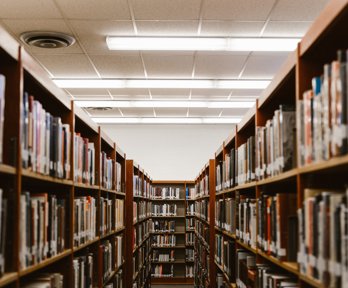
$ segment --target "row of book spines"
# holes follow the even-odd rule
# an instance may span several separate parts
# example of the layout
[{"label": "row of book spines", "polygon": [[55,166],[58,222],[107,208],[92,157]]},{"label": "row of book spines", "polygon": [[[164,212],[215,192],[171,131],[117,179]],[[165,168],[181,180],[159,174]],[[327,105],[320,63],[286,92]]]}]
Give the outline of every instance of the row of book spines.
[{"label": "row of book spines", "polygon": [[322,282],[328,286],[340,286],[348,279],[347,250],[347,214],[347,192],[339,191],[331,191],[315,189],[305,189],[305,199],[302,207],[298,210],[299,228],[299,247],[297,260],[300,264],[300,271],[305,274]]},{"label": "row of book spines", "polygon": [[323,68],[323,75],[313,78],[311,90],[303,92],[303,100],[299,101],[298,109],[297,113],[300,132],[300,164],[303,165],[330,159],[332,157],[346,154],[348,151],[347,131],[348,117],[348,112],[347,93],[348,89],[347,72],[347,51],[339,50],[337,53],[337,58],[329,64],[325,64]]},{"label": "row of book spines", "polygon": [[21,215],[20,222],[21,239],[20,244],[20,263],[22,269],[40,262],[59,253],[64,251],[65,247],[65,224],[66,202],[64,199],[59,199],[54,195],[49,195],[45,193],[32,193],[26,192],[21,195],[20,202]]},{"label": "row of book spines", "polygon": [[208,195],[209,193],[209,176],[207,175],[205,175],[202,179],[195,184],[195,188],[196,192],[195,193],[197,197],[200,195]]}]

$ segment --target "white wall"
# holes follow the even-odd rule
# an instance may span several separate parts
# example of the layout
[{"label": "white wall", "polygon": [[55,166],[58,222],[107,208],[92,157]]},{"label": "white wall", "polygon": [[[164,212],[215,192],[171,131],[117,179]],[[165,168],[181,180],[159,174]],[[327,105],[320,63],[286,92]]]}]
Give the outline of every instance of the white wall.
[{"label": "white wall", "polygon": [[229,125],[130,125],[103,125],[102,128],[121,148],[126,154],[127,159],[133,159],[155,180],[194,180],[205,164],[213,157],[216,151],[232,131],[233,126]]}]

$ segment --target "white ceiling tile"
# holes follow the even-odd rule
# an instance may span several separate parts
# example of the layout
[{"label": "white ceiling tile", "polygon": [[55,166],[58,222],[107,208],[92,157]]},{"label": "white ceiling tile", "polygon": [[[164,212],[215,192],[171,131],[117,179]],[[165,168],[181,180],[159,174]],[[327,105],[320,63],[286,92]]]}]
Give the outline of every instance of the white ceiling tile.
[{"label": "white ceiling tile", "polygon": [[244,79],[271,79],[280,68],[283,63],[286,59],[288,55],[287,53],[268,53],[268,55],[263,53],[253,53],[248,60],[244,71],[242,77]]},{"label": "white ceiling tile", "polygon": [[78,100],[86,100],[90,101],[97,100],[111,100],[111,97],[108,95],[76,95],[75,97],[74,95],[74,100],[80,101]]},{"label": "white ceiling tile", "polygon": [[[32,31],[38,31],[59,32],[67,34],[73,36],[73,34],[69,27],[66,24],[64,20],[58,19],[34,19],[36,20],[28,19],[10,19],[6,20],[2,20],[12,33],[16,36],[16,37],[20,42],[20,35],[25,32]],[[24,44],[26,49],[34,54],[48,54],[79,53],[83,53],[77,41],[72,46],[65,48],[51,49],[47,49],[29,46],[30,45]]]},{"label": "white ceiling tile", "polygon": [[66,55],[37,55],[36,57],[41,63],[53,76],[53,77],[62,78],[70,77],[75,78],[82,78],[86,77],[95,78],[98,76],[86,56],[81,54],[68,54]]},{"label": "white ceiling tile", "polygon": [[53,0],[28,0],[22,1],[4,0],[0,0],[0,18],[4,18],[11,19],[9,18],[18,19],[24,18],[29,19],[43,19],[58,18],[62,18],[62,15],[60,13]]},{"label": "white ceiling tile", "polygon": [[188,89],[150,89],[153,99],[161,100],[159,99],[168,100],[183,99],[187,99],[189,98],[190,90]]},{"label": "white ceiling tile", "polygon": [[291,21],[270,21],[267,25],[265,30],[263,34],[264,37],[301,37],[305,34],[312,22],[308,21],[297,21],[299,22]]},{"label": "white ceiling tile", "polygon": [[202,21],[201,36],[205,36],[216,37],[220,36],[223,37],[259,37],[260,33],[265,22],[261,21],[250,22],[236,21],[211,21],[205,20],[207,21]]},{"label": "white ceiling tile", "polygon": [[102,110],[96,109],[86,108],[88,109],[84,109],[93,117],[120,117],[123,115],[119,112],[121,111],[117,108],[114,108],[106,110]]},{"label": "white ceiling tile", "polygon": [[295,21],[312,21],[318,16],[320,12],[330,0],[302,0],[300,3],[296,1],[290,0],[279,0],[275,8],[271,14],[271,20]]},{"label": "white ceiling tile", "polygon": [[113,99],[116,100],[148,100],[150,99],[149,95],[127,95],[129,96],[125,95],[116,95],[118,96],[113,96]]},{"label": "white ceiling tile", "polygon": [[185,117],[187,113],[187,108],[155,108],[156,116],[159,117]]},{"label": "white ceiling tile", "polygon": [[199,21],[136,21],[136,24],[139,36],[197,36],[198,27]]},{"label": "white ceiling tile", "polygon": [[226,55],[221,54],[217,55],[209,55],[202,53],[198,53],[196,57],[195,74],[195,78],[205,78],[214,79],[225,78],[225,79],[232,78],[236,78],[239,74],[241,70],[246,59],[246,55],[230,55],[224,54]]},{"label": "white ceiling tile", "polygon": [[107,55],[90,55],[91,59],[96,67],[98,71],[103,78],[140,78],[145,76],[140,56],[138,55],[129,56]]},{"label": "white ceiling tile", "polygon": [[192,117],[218,117],[221,111],[221,109],[219,108],[190,108],[189,111],[189,116]]},{"label": "white ceiling tile", "polygon": [[263,90],[261,89],[233,89],[232,91],[231,98],[237,98],[245,96],[245,97],[252,96],[257,96],[261,95],[261,94]]},{"label": "white ceiling tile", "polygon": [[227,100],[227,96],[223,96],[207,95],[192,95],[191,99],[194,100],[212,101],[223,101]]},{"label": "white ceiling tile", "polygon": [[67,0],[60,0],[56,2],[62,10],[66,18],[73,19],[101,19],[124,20],[129,20],[131,19],[127,2],[127,0],[103,0],[102,2],[93,0],[73,0],[75,1]]},{"label": "white ceiling tile", "polygon": [[175,0],[177,1],[169,0],[132,0],[131,4],[134,10],[135,19],[138,20],[198,20],[200,10],[201,0]]},{"label": "white ceiling tile", "polygon": [[237,117],[245,115],[245,113],[249,110],[247,109],[223,109],[222,112],[221,117]]},{"label": "white ceiling tile", "polygon": [[77,35],[83,46],[88,53],[109,54],[118,54],[118,51],[110,51],[107,46],[106,41],[106,36],[117,36],[134,35],[134,31],[133,26],[131,21],[102,21],[104,20],[96,21],[70,20],[69,22]]},{"label": "white ceiling tile", "polygon": [[140,89],[122,88],[116,89],[110,89],[109,90],[113,97],[128,96],[132,97],[134,96],[138,96],[145,97],[143,96],[149,97],[149,94],[148,89]]},{"label": "white ceiling tile", "polygon": [[215,97],[213,96],[222,97],[228,97],[231,92],[231,90],[229,89],[192,89],[192,97],[201,96],[208,96]]},{"label": "white ceiling tile", "polygon": [[151,108],[122,108],[121,110],[124,116],[127,117],[152,117],[154,116],[153,109]]},{"label": "white ceiling tile", "polygon": [[206,0],[203,16],[203,20],[230,20],[253,21],[265,21],[272,7],[276,0],[263,0],[262,3],[258,0],[245,0],[241,1],[221,0]]},{"label": "white ceiling tile", "polygon": [[181,54],[182,55],[170,54],[165,54],[147,53],[142,55],[144,60],[146,70],[149,78],[184,78],[191,77],[192,73],[193,61],[193,54],[189,55]]},{"label": "white ceiling tile", "polygon": [[[93,88],[89,89],[91,88],[70,88],[69,89],[65,89],[67,92],[74,96],[89,96],[91,97],[96,96],[109,95],[107,89]],[[110,96],[109,97],[110,99]]]}]

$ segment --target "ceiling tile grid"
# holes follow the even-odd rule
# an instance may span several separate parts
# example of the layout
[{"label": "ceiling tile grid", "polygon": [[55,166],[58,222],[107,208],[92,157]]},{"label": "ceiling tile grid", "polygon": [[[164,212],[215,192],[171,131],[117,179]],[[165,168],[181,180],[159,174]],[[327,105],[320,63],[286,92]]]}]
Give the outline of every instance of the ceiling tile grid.
[{"label": "ceiling tile grid", "polygon": [[[287,56],[287,53],[233,52],[151,52],[133,51],[121,52],[108,50],[106,43],[106,36],[171,36],[238,37],[302,37],[328,0],[302,0],[300,7],[296,1],[288,0],[263,0],[262,4],[257,0],[230,1],[232,0],[107,0],[102,2],[94,0],[33,0],[19,1],[1,0],[0,5],[0,24],[4,25],[17,40],[24,31],[56,31],[73,35],[77,41],[73,46],[63,49],[44,49],[26,46],[28,50],[50,74],[53,78],[87,78],[158,79],[237,79],[240,75],[242,79],[272,79]],[[101,89],[66,89],[67,94],[78,100],[183,100],[226,101],[254,99],[263,91],[259,89]],[[115,117],[167,117],[179,115],[183,117],[231,117],[244,111],[236,109],[222,109],[194,108],[190,109],[158,108],[125,108],[90,112],[110,116],[115,112]]]}]

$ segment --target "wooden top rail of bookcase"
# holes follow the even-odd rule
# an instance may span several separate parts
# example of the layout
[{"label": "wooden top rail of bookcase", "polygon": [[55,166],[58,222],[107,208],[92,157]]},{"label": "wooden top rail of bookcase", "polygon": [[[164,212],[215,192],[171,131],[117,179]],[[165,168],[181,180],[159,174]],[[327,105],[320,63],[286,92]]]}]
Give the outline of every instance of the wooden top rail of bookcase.
[{"label": "wooden top rail of bookcase", "polygon": [[[81,108],[74,104],[74,101],[71,101],[71,105],[74,106],[73,109],[75,116],[77,117],[86,125],[96,133],[98,133],[98,125],[93,121],[92,120],[85,111],[84,112]],[[76,132],[78,132],[77,130]]]},{"label": "wooden top rail of bookcase", "polygon": [[[310,49],[313,44],[317,41],[326,33],[330,26],[335,20],[346,8],[348,4],[348,0],[330,0],[326,6],[310,27],[306,34],[302,39],[300,46],[300,56],[302,56]],[[333,30],[332,33],[336,33]],[[341,27],[345,30],[346,28]]]},{"label": "wooden top rail of bookcase", "polygon": [[297,51],[290,53],[286,60],[283,64],[280,69],[275,75],[271,82],[268,86],[262,93],[258,100],[258,109],[262,108],[270,99],[275,92],[286,79],[287,77],[295,67],[297,59]]},{"label": "wooden top rail of bookcase", "polygon": [[104,130],[100,129],[100,132],[102,140],[104,140],[110,147],[111,148],[115,147],[114,146],[114,141],[108,136]]},{"label": "wooden top rail of bookcase", "polygon": [[221,156],[219,155],[223,152],[224,146],[224,144],[222,144],[222,146],[221,144],[215,153],[215,157],[213,158],[217,158],[219,156]]},{"label": "wooden top rail of bookcase", "polygon": [[0,48],[4,50],[7,53],[14,59],[18,61],[19,57],[19,43],[12,37],[10,35],[0,24]]},{"label": "wooden top rail of bookcase", "polygon": [[228,137],[224,140],[225,146],[225,147],[229,145],[230,143],[231,142],[232,142],[235,136],[235,129],[231,129],[234,131],[232,133],[228,135]]},{"label": "wooden top rail of bookcase", "polygon": [[21,61],[24,69],[31,75],[35,78],[35,80],[54,96],[60,102],[68,109],[71,110],[71,106],[70,101],[71,101],[68,97],[66,93],[55,85],[51,79],[49,78],[47,73],[29,53],[25,49],[21,49]]},{"label": "wooden top rail of bookcase", "polygon": [[243,117],[240,123],[238,123],[237,128],[237,132],[239,132],[251,122],[255,116],[255,114],[256,108],[254,104],[253,108],[252,106]]}]

